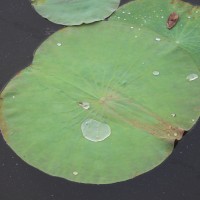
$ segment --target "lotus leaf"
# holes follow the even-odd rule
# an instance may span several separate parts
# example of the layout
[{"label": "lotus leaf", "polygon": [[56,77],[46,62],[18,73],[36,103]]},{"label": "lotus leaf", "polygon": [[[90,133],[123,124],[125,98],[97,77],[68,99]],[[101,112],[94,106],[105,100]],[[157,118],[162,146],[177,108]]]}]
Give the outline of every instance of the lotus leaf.
[{"label": "lotus leaf", "polygon": [[79,25],[83,23],[91,23],[93,22],[102,20],[109,16],[118,8],[120,1],[121,0],[32,0],[32,4],[37,12],[44,17],[55,23],[66,25]]}]

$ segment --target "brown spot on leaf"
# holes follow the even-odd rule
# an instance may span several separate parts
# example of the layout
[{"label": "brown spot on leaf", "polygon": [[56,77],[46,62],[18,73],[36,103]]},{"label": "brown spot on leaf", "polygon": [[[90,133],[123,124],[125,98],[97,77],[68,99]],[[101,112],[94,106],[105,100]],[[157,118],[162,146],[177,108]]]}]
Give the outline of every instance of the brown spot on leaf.
[{"label": "brown spot on leaf", "polygon": [[176,13],[174,12],[170,14],[167,21],[167,27],[168,29],[172,29],[177,23],[179,19],[179,15]]}]

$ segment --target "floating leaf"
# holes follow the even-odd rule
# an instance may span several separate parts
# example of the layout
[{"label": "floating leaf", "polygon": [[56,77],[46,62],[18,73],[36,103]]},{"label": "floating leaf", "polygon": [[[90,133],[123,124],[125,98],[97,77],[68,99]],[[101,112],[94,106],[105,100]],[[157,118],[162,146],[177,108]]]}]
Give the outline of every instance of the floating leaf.
[{"label": "floating leaf", "polygon": [[[188,52],[193,59],[194,59],[200,69],[200,61],[199,57],[200,47],[200,10],[199,6],[194,6],[188,3],[186,3],[180,0],[135,0],[119,8],[115,14],[111,16],[110,21],[120,21],[134,28],[135,25],[141,29],[149,29],[157,33],[157,37],[162,37],[166,40],[173,42],[180,48]],[[174,11],[179,17],[178,22],[174,28],[170,31],[166,26],[166,22],[168,21],[169,15],[173,13]]]},{"label": "floating leaf", "polygon": [[[200,115],[200,71],[199,67],[200,61],[196,58],[199,51],[198,41],[199,35],[199,17],[194,18],[189,23],[184,17],[188,8],[192,9],[190,15],[198,16],[198,9],[194,8],[187,4],[171,4],[153,0],[151,4],[149,1],[143,0],[143,7],[140,1],[131,3],[119,10],[110,21],[70,28],[66,28],[49,37],[37,51],[34,58],[33,64],[24,70],[10,82],[1,94],[0,105],[0,125],[5,139],[18,155],[31,165],[49,174],[78,182],[100,184],[112,183],[130,179],[151,169],[158,165],[172,152],[175,139],[181,139],[184,130],[190,129]],[[180,19],[176,26],[170,30],[166,27],[166,22],[170,14],[175,11],[180,15]],[[151,14],[158,9],[165,14],[165,19],[154,16],[146,25],[141,25],[142,18]],[[138,9],[132,16],[134,5],[138,5]],[[125,20],[121,23],[122,16],[126,16]],[[132,17],[132,22],[128,17]]]},{"label": "floating leaf", "polygon": [[66,0],[32,0],[32,4],[37,12],[44,17],[55,23],[66,25],[79,25],[83,23],[91,23],[93,22],[102,20],[109,16],[118,8],[120,1],[121,0]]}]

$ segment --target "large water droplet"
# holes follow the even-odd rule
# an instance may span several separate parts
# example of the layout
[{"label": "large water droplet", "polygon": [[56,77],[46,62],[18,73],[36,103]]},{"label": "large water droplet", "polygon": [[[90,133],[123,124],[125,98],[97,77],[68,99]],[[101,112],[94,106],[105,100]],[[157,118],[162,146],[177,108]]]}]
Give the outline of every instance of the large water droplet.
[{"label": "large water droplet", "polygon": [[81,125],[81,129],[84,137],[89,140],[95,142],[99,142],[104,140],[108,137],[109,137],[111,133],[111,129],[109,125],[105,123],[100,122],[92,119],[86,119]]},{"label": "large water droplet", "polygon": [[194,80],[198,79],[198,75],[196,74],[191,74],[187,76],[186,79],[190,81],[194,81]]}]

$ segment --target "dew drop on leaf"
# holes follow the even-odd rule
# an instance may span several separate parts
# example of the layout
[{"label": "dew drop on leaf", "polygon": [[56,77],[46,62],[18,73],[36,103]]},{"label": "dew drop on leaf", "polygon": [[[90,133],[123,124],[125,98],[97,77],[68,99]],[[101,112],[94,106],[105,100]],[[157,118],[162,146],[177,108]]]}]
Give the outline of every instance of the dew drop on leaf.
[{"label": "dew drop on leaf", "polygon": [[75,171],[74,170],[73,175],[77,176],[78,174],[79,173]]},{"label": "dew drop on leaf", "polygon": [[157,37],[158,38],[155,38],[156,41],[160,41],[161,39]]},{"label": "dew drop on leaf", "polygon": [[194,80],[198,79],[198,75],[196,74],[191,74],[187,76],[186,79],[190,81],[194,81]]},{"label": "dew drop on leaf", "polygon": [[99,142],[104,140],[108,137],[109,137],[111,133],[111,129],[109,125],[105,123],[103,123],[93,119],[86,119],[81,125],[81,129],[84,137],[88,140],[95,142]]},{"label": "dew drop on leaf", "polygon": [[153,71],[153,75],[156,76],[157,76],[161,73],[158,71]]},{"label": "dew drop on leaf", "polygon": [[90,104],[87,102],[79,102],[79,107],[80,105],[83,109],[88,110],[90,108]]}]

